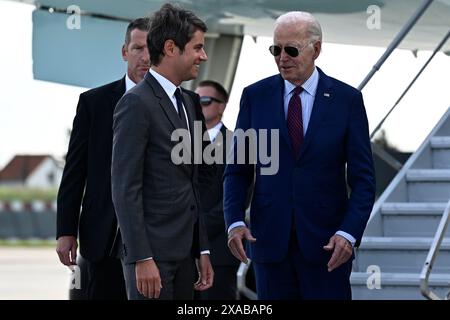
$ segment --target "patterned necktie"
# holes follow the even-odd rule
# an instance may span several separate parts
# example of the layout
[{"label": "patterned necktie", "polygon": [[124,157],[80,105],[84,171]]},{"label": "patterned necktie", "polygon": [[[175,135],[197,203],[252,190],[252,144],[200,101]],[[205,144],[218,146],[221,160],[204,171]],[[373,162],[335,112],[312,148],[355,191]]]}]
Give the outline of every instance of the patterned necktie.
[{"label": "patterned necktie", "polygon": [[187,123],[186,118],[184,113],[183,104],[184,99],[183,98],[181,92],[179,88],[177,88],[174,95],[175,95],[176,100],[177,104],[178,114],[181,120],[183,127],[187,129]]},{"label": "patterned necktie", "polygon": [[303,141],[303,128],[302,111],[301,100],[299,95],[303,89],[300,85],[293,90],[293,94],[289,102],[288,109],[287,122],[287,126],[291,141],[294,153],[294,156],[297,156],[301,145]]}]

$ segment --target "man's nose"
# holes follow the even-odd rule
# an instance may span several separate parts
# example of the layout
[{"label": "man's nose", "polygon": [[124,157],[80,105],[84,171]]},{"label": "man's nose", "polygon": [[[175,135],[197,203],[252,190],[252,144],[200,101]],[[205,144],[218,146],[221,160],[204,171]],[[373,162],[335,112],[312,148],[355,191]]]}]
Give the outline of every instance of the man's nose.
[{"label": "man's nose", "polygon": [[201,60],[206,61],[208,60],[208,57],[204,49],[202,49],[202,51]]},{"label": "man's nose", "polygon": [[289,59],[291,57],[285,52],[284,47],[281,51],[280,56],[280,60],[285,61]]},{"label": "man's nose", "polygon": [[143,54],[142,59],[145,63],[149,63],[150,59],[150,57],[148,49],[149,48],[145,48]]}]

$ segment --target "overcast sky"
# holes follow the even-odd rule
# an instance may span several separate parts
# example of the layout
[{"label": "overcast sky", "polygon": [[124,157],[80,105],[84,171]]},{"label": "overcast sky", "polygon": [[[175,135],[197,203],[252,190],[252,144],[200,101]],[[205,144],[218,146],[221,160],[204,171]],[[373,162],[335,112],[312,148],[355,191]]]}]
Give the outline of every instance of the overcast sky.
[{"label": "overcast sky", "polygon": [[[16,154],[51,154],[60,158],[66,153],[68,141],[67,132],[71,127],[79,94],[87,89],[41,81],[33,80],[32,69],[32,25],[31,14],[34,7],[20,3],[0,0],[0,38],[3,46],[0,52],[0,69],[2,73],[0,80],[0,169]],[[412,151],[416,149],[445,111],[450,105],[449,75],[450,71],[450,57],[440,52],[386,123],[387,136],[392,144],[405,151]],[[363,91],[364,98],[371,128],[374,128],[428,58],[431,52],[419,52],[417,59],[410,51],[397,50]],[[276,66],[268,50],[272,38],[258,38],[256,44],[251,37],[245,37],[234,85],[224,118],[224,123],[233,130],[237,115],[240,95],[244,87],[263,78],[277,73]],[[362,47],[324,43],[322,52],[316,64],[329,75],[357,87],[384,51],[382,48]]]}]

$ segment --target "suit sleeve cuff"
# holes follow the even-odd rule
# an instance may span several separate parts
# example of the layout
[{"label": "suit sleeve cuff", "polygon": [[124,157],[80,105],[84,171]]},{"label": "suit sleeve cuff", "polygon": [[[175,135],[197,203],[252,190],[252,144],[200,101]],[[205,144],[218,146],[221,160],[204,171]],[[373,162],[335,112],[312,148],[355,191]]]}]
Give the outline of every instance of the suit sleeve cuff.
[{"label": "suit sleeve cuff", "polygon": [[229,234],[231,230],[237,227],[242,226],[246,226],[244,222],[243,221],[239,221],[237,222],[236,222],[230,225],[230,227],[228,228],[228,232]]},{"label": "suit sleeve cuff", "polygon": [[336,235],[339,235],[343,237],[351,243],[351,244],[353,248],[356,242],[356,239],[351,235],[343,231],[340,230],[336,232]]},{"label": "suit sleeve cuff", "polygon": [[150,258],[141,259],[136,261],[136,262],[140,262],[149,260],[153,260],[153,257],[148,257]]}]

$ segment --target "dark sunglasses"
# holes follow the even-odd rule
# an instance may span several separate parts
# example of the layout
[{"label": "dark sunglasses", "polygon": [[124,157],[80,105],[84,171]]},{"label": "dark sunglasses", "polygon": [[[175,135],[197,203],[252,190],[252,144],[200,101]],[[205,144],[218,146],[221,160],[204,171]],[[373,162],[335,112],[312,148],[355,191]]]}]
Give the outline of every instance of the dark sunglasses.
[{"label": "dark sunglasses", "polygon": [[219,102],[217,103],[222,103],[224,102],[220,100],[210,96],[201,96],[200,99],[200,104],[203,106],[208,106],[214,101]]},{"label": "dark sunglasses", "polygon": [[[283,48],[286,54],[287,54],[292,57],[297,57],[300,53],[300,51],[304,49],[308,44],[303,47],[304,48],[299,49],[295,47],[291,46],[286,46]],[[269,47],[269,49],[270,53],[275,57],[280,55],[282,50],[283,49],[279,46],[277,45],[273,45]]]}]

